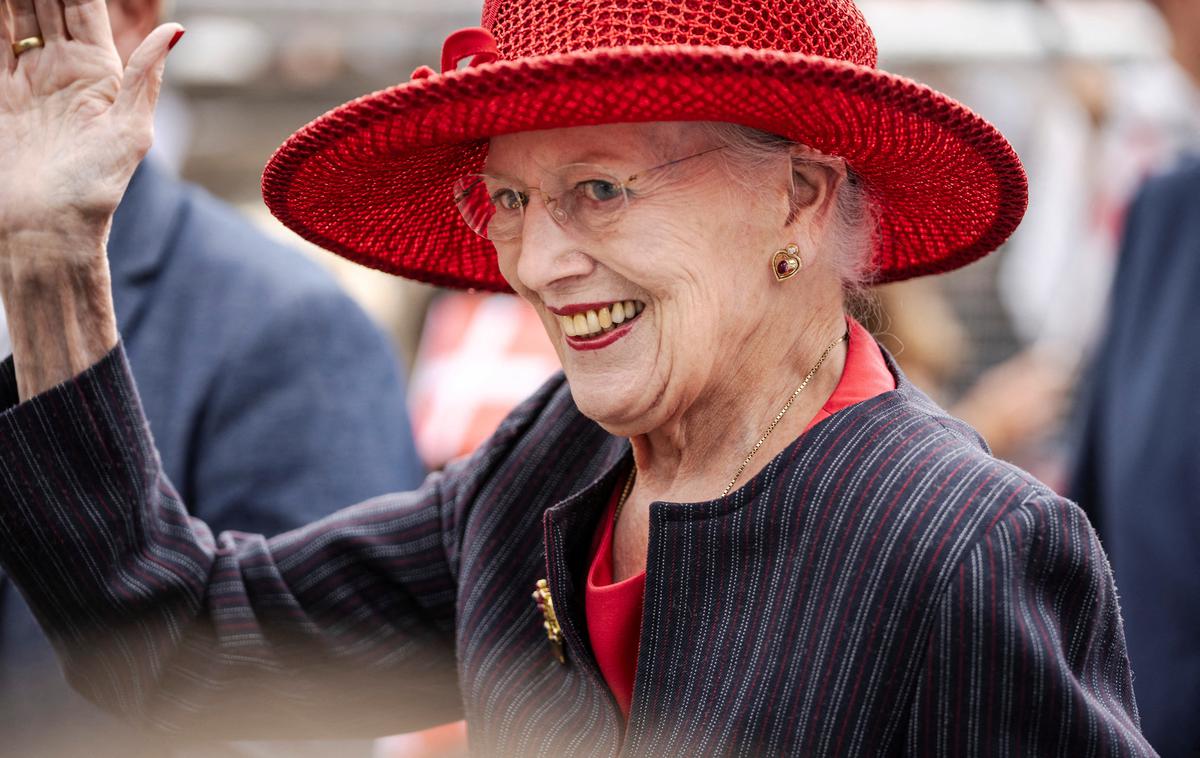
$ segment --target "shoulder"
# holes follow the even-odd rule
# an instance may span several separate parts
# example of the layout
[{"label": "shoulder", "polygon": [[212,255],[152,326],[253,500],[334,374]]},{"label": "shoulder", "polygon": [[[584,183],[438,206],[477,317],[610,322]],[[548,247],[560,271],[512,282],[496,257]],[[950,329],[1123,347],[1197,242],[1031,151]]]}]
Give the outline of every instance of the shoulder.
[{"label": "shoulder", "polygon": [[[975,552],[1005,552],[1024,555],[1028,558],[1040,552],[1062,562],[1091,564],[1098,575],[1110,575],[1107,558],[1086,515],[1075,503],[1048,490],[1031,490],[1012,507],[1002,512],[976,545]],[[1044,560],[1034,570],[1045,571],[1049,564]]]},{"label": "shoulder", "polygon": [[1200,189],[1200,155],[1186,157],[1169,169],[1154,175],[1147,179],[1137,194],[1139,198],[1149,198],[1155,200],[1163,200],[1175,198],[1181,201],[1192,200],[1187,195]]},{"label": "shoulder", "polygon": [[898,391],[900,397],[897,413],[907,426],[907,440],[895,435],[890,435],[889,444],[918,454],[910,456],[914,480],[928,484],[939,483],[938,497],[956,505],[973,503],[981,507],[1008,508],[1029,498],[1057,497],[1051,489],[1032,475],[1014,464],[994,457],[982,436],[967,423],[953,416],[904,379]]},{"label": "shoulder", "polygon": [[264,309],[312,298],[341,299],[341,291],[331,275],[316,262],[294,249],[268,236],[234,208],[195,185],[184,185],[182,221],[167,265],[207,283],[220,280],[222,287],[197,294],[227,299],[243,299]]},{"label": "shoulder", "polygon": [[[1127,214],[1125,233],[1127,244],[1149,236],[1156,236],[1167,228],[1174,234],[1193,229],[1200,233],[1200,222],[1191,223],[1195,216],[1196,199],[1200,189],[1200,156],[1192,156],[1184,159],[1169,170],[1149,177],[1142,185],[1132,199]],[[1169,225],[1159,224],[1160,219],[1170,221]]]},{"label": "shoulder", "polygon": [[488,439],[469,457],[453,465],[479,484],[484,483],[509,466],[526,467],[534,466],[561,453],[565,444],[591,438],[598,445],[602,439],[609,437],[597,424],[581,414],[574,403],[569,386],[563,373],[559,370],[537,390],[508,414]]},{"label": "shoulder", "polygon": [[231,361],[260,360],[264,349],[276,351],[277,363],[289,357],[327,366],[326,354],[357,353],[359,362],[376,358],[394,361],[394,355],[381,332],[320,264],[296,250],[269,237],[234,208],[192,184],[181,183],[178,221],[151,287],[154,334],[142,336],[157,342],[179,339],[180,335],[204,335],[202,340],[184,340],[192,349],[226,365]]},{"label": "shoulder", "polygon": [[1188,343],[1188,335],[1173,327],[1184,323],[1183,314],[1195,313],[1195,289],[1200,283],[1200,266],[1194,252],[1200,240],[1200,158],[1189,158],[1170,171],[1150,178],[1143,185],[1127,210],[1113,284],[1111,312],[1118,315],[1111,319],[1109,327],[1113,333],[1122,335],[1122,343],[1137,353],[1139,361],[1146,351],[1132,344],[1148,337],[1152,341]]},{"label": "shoulder", "polygon": [[918,595],[938,594],[949,572],[996,525],[1033,503],[1058,503],[1061,499],[1032,475],[991,455],[979,435],[966,424],[945,412],[899,374],[898,388],[839,413],[816,428],[803,458],[810,463],[799,470],[805,492],[818,499],[827,521],[840,523],[839,533],[872,535],[873,550],[868,559],[888,572],[928,574],[932,583],[911,585]]},{"label": "shoulder", "polygon": [[479,500],[488,502],[491,509],[516,508],[523,512],[548,508],[590,486],[611,470],[628,450],[628,442],[623,438],[613,436],[578,410],[565,377],[561,371],[550,378],[533,394],[508,414],[489,438],[468,457],[450,464],[458,483],[458,495],[464,505]]},{"label": "shoulder", "polygon": [[[819,451],[827,466],[844,469],[849,465],[857,472],[879,477],[876,485],[898,496],[921,492],[923,497],[952,501],[995,494],[1009,489],[1050,492],[1045,486],[1025,471],[992,456],[984,439],[969,425],[948,413],[907,379],[892,357],[885,352],[885,358],[897,381],[896,389],[858,404],[832,417],[814,429],[809,447]],[[950,484],[976,480],[979,490],[964,492]]]}]

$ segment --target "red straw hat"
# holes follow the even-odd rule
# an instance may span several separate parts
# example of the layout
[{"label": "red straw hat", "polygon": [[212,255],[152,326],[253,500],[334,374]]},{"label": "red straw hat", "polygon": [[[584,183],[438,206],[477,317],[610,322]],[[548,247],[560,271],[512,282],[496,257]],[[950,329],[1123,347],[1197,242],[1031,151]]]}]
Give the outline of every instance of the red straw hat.
[{"label": "red straw hat", "polygon": [[480,29],[458,31],[445,42],[441,75],[422,66],[409,82],[346,103],[301,129],[275,152],[262,179],[266,204],[281,221],[308,240],[359,263],[410,278],[452,287],[507,290],[491,243],[475,234],[462,220],[451,195],[455,179],[481,170],[489,136],[522,131],[623,122],[676,121],[727,121],[774,133],[846,160],[864,179],[881,220],[874,260],[877,283],[962,267],[998,247],[1018,225],[1027,204],[1027,183],[1019,159],[995,127],[949,97],[911,80],[877,70],[875,37],[851,0],[586,0],[486,0]]}]

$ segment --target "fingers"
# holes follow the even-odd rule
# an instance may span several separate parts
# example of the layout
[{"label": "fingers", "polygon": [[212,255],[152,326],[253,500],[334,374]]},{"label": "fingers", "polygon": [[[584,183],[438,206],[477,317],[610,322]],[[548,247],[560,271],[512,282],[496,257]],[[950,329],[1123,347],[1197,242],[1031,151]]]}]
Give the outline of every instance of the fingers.
[{"label": "fingers", "polygon": [[0,71],[11,71],[15,64],[14,56],[11,47],[13,40],[11,19],[7,3],[0,0]]},{"label": "fingers", "polygon": [[67,34],[74,40],[89,44],[108,46],[113,45],[112,33],[105,0],[56,0],[55,4],[62,4]]},{"label": "fingers", "polygon": [[9,0],[8,4],[11,15],[13,42],[32,37],[41,36],[33,0]]},{"label": "fingers", "polygon": [[40,31],[40,36],[48,43],[66,38],[66,29],[61,0],[34,0],[34,7],[37,21]]},{"label": "fingers", "polygon": [[[184,30],[179,24],[172,23],[160,26],[151,32],[131,56],[125,71],[121,90],[113,107],[114,114],[127,119],[129,123],[142,126],[149,130],[152,124],[153,112],[158,99],[167,55]],[[145,148],[149,148],[148,139]]]}]

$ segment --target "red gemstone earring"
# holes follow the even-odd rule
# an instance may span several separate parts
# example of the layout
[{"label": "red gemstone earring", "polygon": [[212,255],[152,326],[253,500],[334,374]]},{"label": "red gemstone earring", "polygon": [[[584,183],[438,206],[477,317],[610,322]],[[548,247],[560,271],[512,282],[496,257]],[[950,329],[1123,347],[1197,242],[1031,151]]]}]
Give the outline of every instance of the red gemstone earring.
[{"label": "red gemstone earring", "polygon": [[803,262],[799,255],[799,247],[793,243],[777,251],[772,258],[772,269],[777,281],[783,281],[792,277],[803,267]]}]

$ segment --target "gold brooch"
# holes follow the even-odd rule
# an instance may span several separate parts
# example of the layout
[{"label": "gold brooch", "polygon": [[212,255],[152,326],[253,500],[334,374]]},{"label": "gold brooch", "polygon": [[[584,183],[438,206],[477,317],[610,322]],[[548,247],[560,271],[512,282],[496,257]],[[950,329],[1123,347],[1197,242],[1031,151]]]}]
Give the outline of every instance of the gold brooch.
[{"label": "gold brooch", "polygon": [[544,626],[553,655],[560,664],[566,663],[562,631],[556,616],[549,587],[546,579],[539,579],[536,584],[536,590],[531,594],[544,618]]}]

